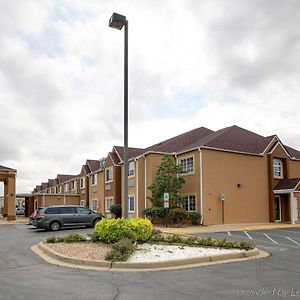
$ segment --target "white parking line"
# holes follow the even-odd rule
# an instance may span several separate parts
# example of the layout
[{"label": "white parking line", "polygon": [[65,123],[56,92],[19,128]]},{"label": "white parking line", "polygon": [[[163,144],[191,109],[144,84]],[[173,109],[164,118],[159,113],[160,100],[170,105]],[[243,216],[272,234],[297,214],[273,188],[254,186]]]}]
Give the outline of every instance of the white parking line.
[{"label": "white parking line", "polygon": [[229,236],[231,236],[231,232],[229,231],[227,232]]},{"label": "white parking line", "polygon": [[300,243],[299,243],[291,238],[290,237],[286,237],[287,239],[293,242],[297,245],[300,246]]},{"label": "white parking line", "polygon": [[252,240],[253,238],[249,235],[247,231],[244,231],[244,232],[248,238]]},{"label": "white parking line", "polygon": [[278,244],[278,242],[277,242],[270,237],[266,234],[264,233],[263,235],[273,242],[273,243]]},{"label": "white parking line", "polygon": [[300,234],[300,231],[295,231],[289,230],[279,229],[279,231],[282,231],[291,233]]}]

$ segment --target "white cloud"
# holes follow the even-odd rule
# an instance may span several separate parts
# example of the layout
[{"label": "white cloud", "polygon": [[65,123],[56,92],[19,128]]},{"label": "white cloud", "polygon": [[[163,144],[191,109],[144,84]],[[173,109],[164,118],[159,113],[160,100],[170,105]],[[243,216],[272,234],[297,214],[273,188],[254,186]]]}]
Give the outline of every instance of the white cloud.
[{"label": "white cloud", "polygon": [[287,144],[300,149],[300,135],[297,129],[298,119],[300,42],[298,32],[300,16],[300,4],[296,1],[222,1],[218,0],[202,1],[159,0],[143,1],[43,1],[33,0],[12,2],[8,0],[0,3],[0,124],[1,128],[0,163],[18,169],[18,192],[27,192],[42,181],[55,177],[57,173],[79,173],[81,166],[87,158],[99,158],[106,155],[113,145],[123,143],[123,31],[114,30],[108,27],[108,19],[113,11],[125,14],[129,20],[129,120],[130,124],[129,141],[132,146],[143,147],[199,126],[205,126],[214,130],[235,124],[264,135],[277,134]]}]

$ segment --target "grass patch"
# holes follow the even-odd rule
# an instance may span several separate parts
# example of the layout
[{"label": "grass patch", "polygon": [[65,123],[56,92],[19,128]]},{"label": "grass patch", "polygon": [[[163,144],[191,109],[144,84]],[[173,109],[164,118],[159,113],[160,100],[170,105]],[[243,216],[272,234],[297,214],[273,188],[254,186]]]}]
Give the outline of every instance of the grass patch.
[{"label": "grass patch", "polygon": [[63,237],[56,236],[48,237],[46,241],[48,243],[66,243],[83,242],[88,240],[83,236],[79,234],[75,233],[67,236]]},{"label": "grass patch", "polygon": [[132,243],[130,239],[125,238],[116,243],[112,246],[112,250],[110,251],[109,252],[105,258],[105,260],[113,262],[123,262],[127,261],[127,260],[132,253],[136,250],[136,246],[133,244]]}]

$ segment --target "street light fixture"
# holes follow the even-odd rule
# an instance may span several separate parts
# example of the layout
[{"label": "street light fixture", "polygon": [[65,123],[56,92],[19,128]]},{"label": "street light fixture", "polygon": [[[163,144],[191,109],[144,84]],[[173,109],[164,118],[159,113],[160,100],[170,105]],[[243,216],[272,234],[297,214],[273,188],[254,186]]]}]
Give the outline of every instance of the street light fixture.
[{"label": "street light fixture", "polygon": [[111,27],[120,30],[125,26],[124,31],[124,218],[128,218],[128,160],[128,20],[126,20],[126,16],[121,15],[116,13],[113,13],[109,21],[109,27]]}]

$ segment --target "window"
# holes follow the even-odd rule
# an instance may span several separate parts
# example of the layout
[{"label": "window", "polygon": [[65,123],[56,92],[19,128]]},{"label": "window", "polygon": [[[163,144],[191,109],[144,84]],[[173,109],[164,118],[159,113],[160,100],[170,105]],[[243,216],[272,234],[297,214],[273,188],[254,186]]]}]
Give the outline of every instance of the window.
[{"label": "window", "polygon": [[81,189],[85,188],[85,179],[86,178],[82,177],[80,179],[80,187]]},{"label": "window", "polygon": [[134,161],[130,161],[132,162],[129,162],[128,174],[129,178],[130,176],[134,176]]},{"label": "window", "polygon": [[111,167],[106,169],[105,170],[105,182],[109,182],[113,180],[113,168]]},{"label": "window", "polygon": [[96,174],[92,174],[91,177],[91,181],[93,186],[96,185],[97,185],[97,175]]},{"label": "window", "polygon": [[128,196],[128,212],[134,212],[134,196]]},{"label": "window", "polygon": [[59,210],[59,214],[70,214],[74,215],[76,212],[76,208],[74,207],[59,207],[58,210]]},{"label": "window", "polygon": [[84,207],[78,207],[78,214],[81,215],[89,215],[90,214],[90,210]]},{"label": "window", "polygon": [[92,200],[92,202],[91,205],[92,203],[91,209],[96,212],[98,211],[98,200],[96,199],[97,200]]},{"label": "window", "polygon": [[76,180],[72,181],[72,189],[75,190],[76,188]]},{"label": "window", "polygon": [[58,193],[61,193],[62,192],[62,188],[61,184],[58,188]]},{"label": "window", "polygon": [[183,196],[183,208],[187,210],[188,211],[196,211],[196,199],[195,195],[190,195],[186,196]]},{"label": "window", "polygon": [[67,192],[68,190],[68,183],[65,183],[64,188],[64,192]]},{"label": "window", "polygon": [[190,173],[194,171],[193,161],[193,157],[187,157],[189,158],[180,159],[179,161],[183,171],[187,173]]},{"label": "window", "polygon": [[113,206],[113,199],[111,198],[105,198],[105,210],[106,212],[110,212],[110,208],[112,204]]},{"label": "window", "polygon": [[276,178],[283,178],[283,171],[282,164],[281,160],[277,159],[274,159],[273,162],[273,176]]},{"label": "window", "polygon": [[81,207],[85,207],[86,205],[86,200],[80,200],[80,205]]}]

